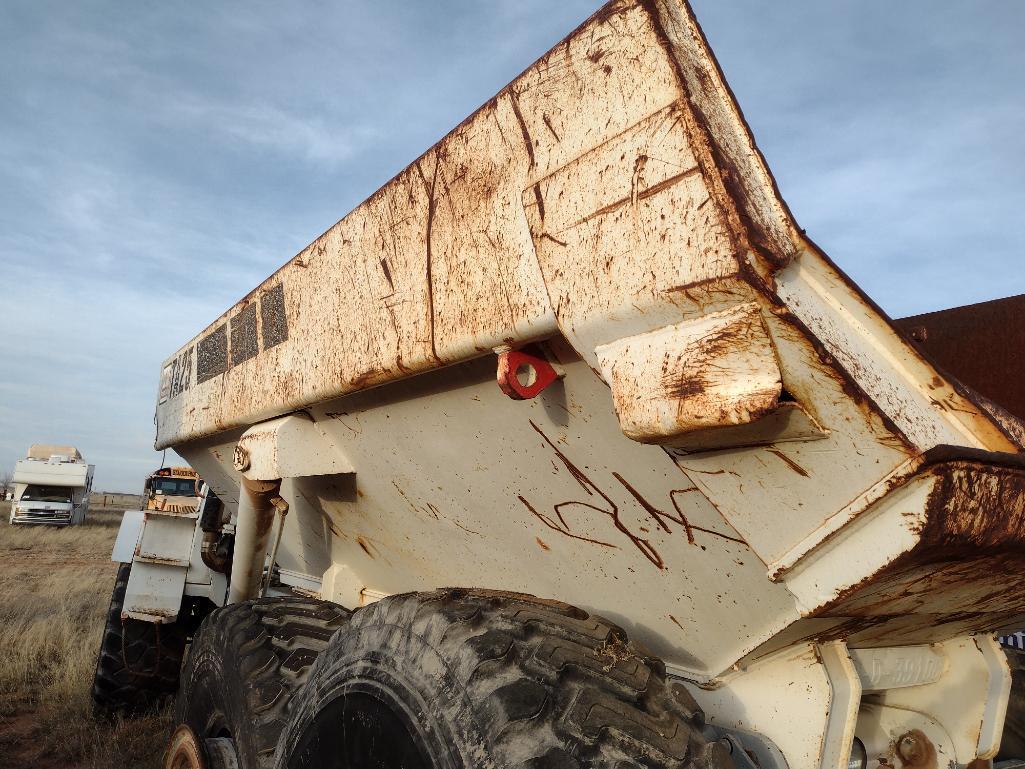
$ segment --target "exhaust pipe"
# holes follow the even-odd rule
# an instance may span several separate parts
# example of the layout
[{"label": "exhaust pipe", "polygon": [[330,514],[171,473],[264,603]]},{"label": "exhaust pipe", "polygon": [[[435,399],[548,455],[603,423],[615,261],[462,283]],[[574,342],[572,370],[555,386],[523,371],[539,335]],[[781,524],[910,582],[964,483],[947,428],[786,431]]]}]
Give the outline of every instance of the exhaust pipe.
[{"label": "exhaust pipe", "polygon": [[243,477],[241,482],[237,517],[233,560],[228,602],[233,604],[257,596],[260,586],[270,533],[277,510],[273,501],[279,495],[281,479],[267,481],[253,480]]}]

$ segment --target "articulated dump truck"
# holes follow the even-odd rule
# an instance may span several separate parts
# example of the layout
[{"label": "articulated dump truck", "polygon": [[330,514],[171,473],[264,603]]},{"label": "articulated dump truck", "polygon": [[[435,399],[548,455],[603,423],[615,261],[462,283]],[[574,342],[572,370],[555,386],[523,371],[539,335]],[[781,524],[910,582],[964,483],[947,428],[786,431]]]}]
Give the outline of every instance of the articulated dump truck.
[{"label": "articulated dump truck", "polygon": [[97,682],[99,704],[148,702],[176,690],[178,727],[166,760],[171,767],[339,767],[599,769],[818,769],[987,766],[999,750],[1012,677],[994,634],[1025,626],[1025,470],[1022,423],[936,366],[806,237],[789,212],[691,12],[682,0],[627,0],[608,4],[439,142],[165,361],[160,378],[156,445],[186,457],[223,503],[181,516],[180,531],[139,535],[147,566],[182,569],[202,553],[209,586],[175,594],[148,636],[129,615],[104,647],[126,664]]}]

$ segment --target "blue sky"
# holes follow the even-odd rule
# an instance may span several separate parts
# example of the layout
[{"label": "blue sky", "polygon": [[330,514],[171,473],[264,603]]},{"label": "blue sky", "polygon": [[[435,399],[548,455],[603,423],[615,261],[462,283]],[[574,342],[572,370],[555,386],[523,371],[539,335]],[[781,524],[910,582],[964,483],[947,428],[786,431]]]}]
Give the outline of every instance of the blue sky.
[{"label": "blue sky", "polygon": [[[161,457],[152,450],[155,395],[160,361],[408,163],[594,11],[599,3],[578,0],[500,0],[196,3],[11,0],[0,12],[0,465],[9,469],[31,442],[74,442],[97,467],[97,489],[134,491]],[[816,0],[694,0],[695,9],[794,213],[809,234],[891,314],[897,316],[1025,292],[1019,222],[1025,203],[1025,3],[1013,0],[823,3]]]}]

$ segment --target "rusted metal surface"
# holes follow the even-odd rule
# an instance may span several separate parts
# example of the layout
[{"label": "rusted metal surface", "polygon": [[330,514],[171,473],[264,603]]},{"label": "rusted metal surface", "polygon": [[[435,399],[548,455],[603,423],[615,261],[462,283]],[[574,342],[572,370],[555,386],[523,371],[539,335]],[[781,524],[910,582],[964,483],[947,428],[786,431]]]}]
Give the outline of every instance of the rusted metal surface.
[{"label": "rusted metal surface", "polygon": [[[898,555],[853,584],[839,589],[838,594],[805,611],[810,620],[799,623],[795,629],[805,628],[804,639],[843,639],[854,646],[893,645],[931,642],[970,632],[995,632],[1025,619],[1025,599],[1015,587],[1025,562],[1025,469],[1014,455],[1006,457],[1010,466],[994,466],[992,454],[986,463],[967,459],[941,461],[899,481],[903,489],[921,488],[917,495],[906,495],[898,505],[900,525],[889,530],[894,541],[906,536],[908,544],[897,548]],[[826,558],[822,568],[830,568]]]},{"label": "rusted metal surface", "polygon": [[895,741],[895,752],[902,762],[902,769],[937,769],[938,765],[935,746],[921,730],[916,729],[899,736]]},{"label": "rusted metal surface", "polygon": [[204,531],[201,546],[201,558],[203,563],[210,569],[218,573],[226,574],[231,562],[231,555],[219,548],[220,536],[218,532],[214,531]]},{"label": "rusted metal surface", "polygon": [[281,480],[268,481],[254,480],[242,477],[236,533],[228,600],[233,603],[256,597],[263,575],[263,570],[270,533],[277,512],[273,500],[279,496]]},{"label": "rusted metal surface", "polygon": [[780,371],[757,304],[751,303],[645,334],[620,340],[598,348],[596,352],[605,379],[611,387],[614,405],[624,434],[637,441],[661,443],[689,432],[749,423],[758,420],[777,407],[782,388]]},{"label": "rusted metal surface", "polygon": [[917,348],[930,357],[939,367],[979,393],[997,403],[1020,419],[1025,420],[1025,294],[1001,299],[903,318],[895,322],[911,339]]},{"label": "rusted metal surface", "polygon": [[260,588],[260,598],[265,596],[273,578],[279,548],[282,536],[284,531],[286,519],[289,509],[288,503],[279,496],[275,496],[270,500],[271,504],[279,516],[279,522],[275,532],[275,537],[269,555],[267,563],[267,571]]},{"label": "rusted metal surface", "polygon": [[341,451],[307,415],[294,414],[263,423],[248,430],[240,437],[232,452],[234,469],[250,480],[273,480],[314,475],[349,473],[353,472],[352,466]]}]

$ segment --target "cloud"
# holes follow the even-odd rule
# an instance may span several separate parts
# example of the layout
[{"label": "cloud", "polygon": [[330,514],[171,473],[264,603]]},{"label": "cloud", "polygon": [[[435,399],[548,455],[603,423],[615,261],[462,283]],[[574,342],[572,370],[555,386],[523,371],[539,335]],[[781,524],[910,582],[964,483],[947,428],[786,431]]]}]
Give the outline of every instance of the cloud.
[{"label": "cloud", "polygon": [[[253,148],[292,156],[311,163],[339,164],[351,159],[356,151],[368,145],[378,132],[366,125],[346,126],[328,125],[324,120],[293,114],[267,103],[243,104],[226,104],[193,93],[179,95],[165,102],[169,120],[186,122],[193,128],[204,128],[213,133],[221,134],[227,141],[226,150],[247,153]],[[239,142],[250,146],[246,147],[231,147]]]},{"label": "cloud", "polygon": [[163,358],[194,331],[194,318],[210,311],[205,302],[179,299],[169,305],[145,286],[133,287],[86,279],[71,284],[40,274],[19,276],[17,283],[7,283],[4,312],[9,321],[0,337],[0,360],[4,361],[4,374],[0,384],[0,459],[7,468],[34,442],[70,443],[78,446],[87,460],[97,465],[97,489],[132,491],[141,484],[141,478],[160,461],[152,449],[156,375]]},{"label": "cloud", "polygon": [[1021,128],[1025,121],[1025,56],[1016,32],[1025,21],[1025,5],[990,1],[968,5],[931,3],[924,0],[874,6],[825,4],[801,1],[786,7],[745,0],[726,4],[695,0],[697,13],[786,198],[802,227],[890,314],[900,316],[1025,292],[1022,248],[1012,225],[1025,205],[1025,148]]}]

